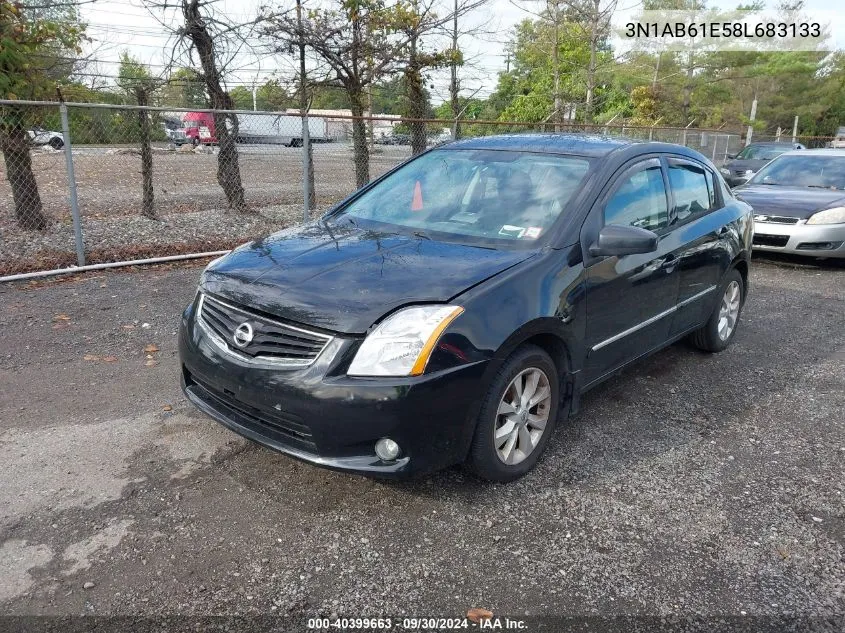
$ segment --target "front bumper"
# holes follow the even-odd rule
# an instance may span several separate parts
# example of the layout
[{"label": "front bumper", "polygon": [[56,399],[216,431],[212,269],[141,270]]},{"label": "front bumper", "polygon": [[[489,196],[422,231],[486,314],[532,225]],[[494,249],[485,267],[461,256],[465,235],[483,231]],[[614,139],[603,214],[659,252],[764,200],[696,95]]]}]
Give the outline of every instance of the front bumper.
[{"label": "front bumper", "polygon": [[[323,467],[385,477],[405,477],[432,472],[463,461],[469,448],[482,392],[481,384],[486,362],[479,362],[444,371],[407,378],[353,378],[334,371],[337,361],[348,355],[355,342],[336,337],[312,365],[302,369],[282,369],[246,362],[220,351],[194,323],[192,305],[183,314],[179,338],[183,391],[195,406],[228,428],[253,441],[293,457]],[[375,455],[375,441],[388,436],[401,446],[400,457],[390,462],[383,461]]]},{"label": "front bumper", "polygon": [[753,243],[754,250],[810,256],[815,257],[838,258],[845,258],[845,224],[813,225],[806,224],[806,220],[800,220],[795,224],[783,224],[755,221],[755,231]]}]

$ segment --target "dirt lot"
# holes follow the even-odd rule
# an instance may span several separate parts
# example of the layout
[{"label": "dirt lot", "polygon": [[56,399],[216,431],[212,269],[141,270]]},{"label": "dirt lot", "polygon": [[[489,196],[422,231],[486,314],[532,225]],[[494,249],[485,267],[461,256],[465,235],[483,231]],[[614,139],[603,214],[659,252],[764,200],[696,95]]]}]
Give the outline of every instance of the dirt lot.
[{"label": "dirt lot", "polygon": [[[142,192],[139,155],[131,147],[81,147],[73,151],[76,182],[88,263],[122,260],[228,248],[301,220],[303,211],[302,150],[274,145],[245,145],[240,148],[240,169],[251,213],[243,214],[226,211],[226,199],[216,179],[217,154],[167,151],[164,144],[154,152],[154,190],[158,220],[151,220],[140,216]],[[45,232],[22,231],[15,224],[11,194],[3,162],[0,166],[0,275],[75,265],[73,229],[69,205],[64,151],[33,150],[33,166],[44,208],[55,223]],[[356,190],[352,149],[348,142],[314,144],[314,169],[319,209],[324,209]],[[377,147],[371,156],[370,175],[375,178],[411,155],[408,147]]]},{"label": "dirt lot", "polygon": [[472,606],[515,617],[568,615],[757,616],[755,626],[785,614],[823,630],[842,631],[845,610],[845,268],[755,260],[751,294],[735,344],[722,355],[705,355],[678,343],[588,394],[580,414],[556,434],[536,472],[511,485],[486,485],[455,469],[412,483],[386,483],[317,469],[248,443],[193,410],[179,393],[175,337],[178,315],[193,294],[199,267],[162,268],[88,276],[59,282],[0,287],[0,601],[11,615],[143,615],[274,614],[280,627],[303,631],[311,616],[462,615]]}]

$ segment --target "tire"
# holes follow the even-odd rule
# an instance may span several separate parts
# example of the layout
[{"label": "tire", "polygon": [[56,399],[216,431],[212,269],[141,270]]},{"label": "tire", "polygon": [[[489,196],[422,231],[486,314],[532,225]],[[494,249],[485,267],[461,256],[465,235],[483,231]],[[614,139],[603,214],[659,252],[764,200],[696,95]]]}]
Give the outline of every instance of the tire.
[{"label": "tire", "polygon": [[196,148],[199,144],[199,141],[198,137],[192,137],[191,143],[192,147]]},{"label": "tire", "polygon": [[54,137],[49,140],[48,144],[54,149],[58,150],[63,148],[64,144],[63,138]]},{"label": "tire", "polygon": [[[482,404],[466,466],[481,478],[496,482],[509,482],[523,476],[535,466],[553,433],[559,415],[560,383],[557,368],[549,355],[539,347],[532,345],[524,345],[516,350],[505,362],[494,377]],[[548,397],[528,408],[508,412],[507,407],[513,408],[508,401],[517,402],[516,380],[521,385],[524,393],[530,386],[529,382],[535,374],[539,379],[534,395],[548,387]],[[542,429],[533,426],[541,422],[545,414],[546,418]],[[493,438],[497,430],[502,432],[498,442]],[[510,453],[504,456],[510,442]],[[511,431],[502,431],[510,424]],[[500,414],[500,404],[505,412]]]},{"label": "tire", "polygon": [[[701,350],[713,353],[721,352],[731,344],[739,325],[741,312],[745,299],[745,285],[741,274],[735,268],[727,272],[718,289],[718,300],[711,315],[705,325],[691,335],[691,343]],[[726,300],[730,306],[736,305],[732,324],[729,317],[734,309],[730,308],[725,312]],[[727,318],[731,329],[726,333],[720,326],[724,326],[723,317]],[[734,289],[738,290],[738,294],[734,294]]]}]

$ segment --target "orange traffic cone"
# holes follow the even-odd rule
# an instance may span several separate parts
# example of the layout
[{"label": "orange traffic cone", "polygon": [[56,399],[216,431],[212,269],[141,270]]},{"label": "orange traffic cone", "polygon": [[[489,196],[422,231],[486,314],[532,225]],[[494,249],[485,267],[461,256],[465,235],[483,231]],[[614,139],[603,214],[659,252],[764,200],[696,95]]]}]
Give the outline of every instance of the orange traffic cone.
[{"label": "orange traffic cone", "polygon": [[423,199],[422,195],[421,184],[418,179],[415,184],[412,203],[411,208],[412,211],[421,211],[423,208]]}]

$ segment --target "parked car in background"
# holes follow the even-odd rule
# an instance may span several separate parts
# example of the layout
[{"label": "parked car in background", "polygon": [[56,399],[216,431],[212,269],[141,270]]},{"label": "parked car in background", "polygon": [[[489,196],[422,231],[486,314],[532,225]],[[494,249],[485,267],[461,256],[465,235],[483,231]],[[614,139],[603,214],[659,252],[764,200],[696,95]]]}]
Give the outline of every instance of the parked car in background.
[{"label": "parked car in background", "polygon": [[578,410],[581,395],[626,366],[690,334],[695,345],[712,353],[726,349],[735,336],[747,288],[752,230],[751,208],[734,197],[712,164],[703,155],[682,146],[569,135],[518,135],[467,139],[427,151],[358,191],[319,220],[243,245],[205,268],[194,300],[183,313],[179,338],[183,390],[192,403],[228,428],[263,445],[320,466],[381,476],[408,476],[464,462],[485,479],[510,482],[535,466],[558,422]]},{"label": "parked car in background", "polygon": [[831,149],[832,148],[836,149],[845,148],[845,127],[840,126],[837,130],[836,136],[833,139],[828,145]]},{"label": "parked car in background", "polygon": [[721,167],[720,171],[728,184],[732,187],[740,185],[746,182],[765,165],[770,161],[785,152],[800,149],[805,149],[804,145],[797,143],[775,142],[766,142],[762,143],[752,143],[741,150],[732,160]]},{"label": "parked car in background", "polygon": [[737,197],[749,203],[754,209],[755,232],[753,241],[754,249],[818,257],[845,258],[845,149],[818,149],[784,153],[763,168],[745,185],[735,190]]},{"label": "parked car in background", "polygon": [[46,146],[48,145],[54,149],[61,149],[64,145],[64,138],[62,133],[48,130],[41,127],[36,127],[28,131],[30,143],[35,146]]}]

